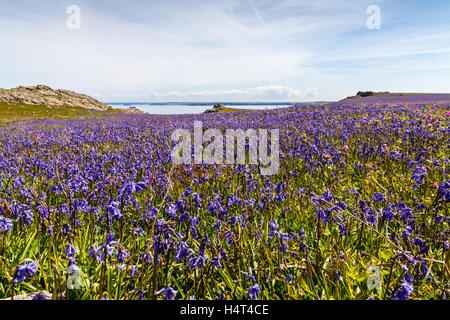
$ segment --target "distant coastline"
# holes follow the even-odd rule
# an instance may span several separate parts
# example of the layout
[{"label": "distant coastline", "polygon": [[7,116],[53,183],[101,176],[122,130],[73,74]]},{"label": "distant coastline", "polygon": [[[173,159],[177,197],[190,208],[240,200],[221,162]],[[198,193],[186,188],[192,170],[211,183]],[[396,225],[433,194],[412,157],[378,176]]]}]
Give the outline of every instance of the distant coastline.
[{"label": "distant coastline", "polygon": [[[150,114],[191,114],[202,113],[216,104],[218,102],[107,102],[106,104],[114,108],[124,109],[125,108],[134,108]],[[259,109],[270,109],[286,107],[297,105],[313,105],[329,103],[323,101],[315,102],[220,102],[223,106],[232,108],[243,109],[250,109],[254,110]]]},{"label": "distant coastline", "polygon": [[262,102],[264,101],[258,102],[228,102],[214,101],[212,102],[105,102],[105,104],[110,105],[175,105],[173,106],[179,105],[200,106],[200,105],[204,106],[208,106],[213,105],[217,103],[220,103],[225,106],[231,106],[252,105],[280,105],[287,106],[299,104],[301,105],[310,104],[319,104],[328,103],[331,101],[322,101],[300,102]]}]

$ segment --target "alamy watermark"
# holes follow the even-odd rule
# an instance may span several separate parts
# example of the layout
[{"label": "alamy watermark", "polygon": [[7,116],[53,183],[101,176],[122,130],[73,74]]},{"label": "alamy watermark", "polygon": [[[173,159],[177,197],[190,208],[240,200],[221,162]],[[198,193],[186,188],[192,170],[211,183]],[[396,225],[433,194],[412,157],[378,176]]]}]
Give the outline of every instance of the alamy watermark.
[{"label": "alamy watermark", "polygon": [[[236,164],[259,164],[261,175],[273,175],[279,172],[279,129],[248,129],[245,131],[242,129],[225,129],[225,139],[221,130],[212,128],[203,132],[202,121],[195,121],[194,125],[193,140],[190,129],[177,129],[172,132],[171,139],[175,144],[171,151],[172,164],[216,164],[221,165],[225,164],[229,165]],[[269,131],[270,133],[270,154],[268,154],[268,149]],[[224,158],[224,141],[226,145]],[[248,146],[248,158],[246,151],[246,146]],[[235,149],[235,141],[237,145]]]},{"label": "alamy watermark", "polygon": [[367,280],[367,286],[369,290],[378,289],[380,289],[381,283],[381,268],[375,265],[370,265],[367,270],[367,273],[370,274],[370,275]]},{"label": "alamy watermark", "polygon": [[78,290],[85,286],[84,285],[82,278],[83,274],[80,269],[77,265],[74,264],[69,266],[66,270],[67,277],[67,281],[66,284],[68,289],[73,290]]},{"label": "alamy watermark", "polygon": [[381,29],[381,10],[379,6],[375,5],[371,5],[367,8],[366,13],[370,15],[367,20],[366,23],[368,29],[371,30],[377,30]]},{"label": "alamy watermark", "polygon": [[70,5],[69,7],[68,5],[66,12],[69,16],[67,19],[66,24],[68,29],[71,30],[79,30],[81,27],[81,10],[79,6],[75,5]]}]

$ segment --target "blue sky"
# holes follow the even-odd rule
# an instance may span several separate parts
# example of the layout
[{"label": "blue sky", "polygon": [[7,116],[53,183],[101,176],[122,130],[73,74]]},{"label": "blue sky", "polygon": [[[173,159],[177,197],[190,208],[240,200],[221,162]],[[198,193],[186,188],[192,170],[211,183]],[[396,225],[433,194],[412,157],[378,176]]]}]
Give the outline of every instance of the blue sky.
[{"label": "blue sky", "polygon": [[[178,101],[310,101],[339,99],[353,94],[359,90],[369,90],[399,92],[450,92],[450,0],[421,1],[417,0],[247,0],[199,1],[195,0],[121,1],[106,0],[86,1],[54,1],[0,0],[0,88],[11,88],[20,85],[46,84],[56,88],[65,88],[89,94],[107,102]],[[368,30],[366,22],[370,15],[365,12],[370,5],[377,5],[381,11],[381,25],[379,30]],[[80,29],[70,30],[67,26],[67,8],[70,4],[80,7]]]}]

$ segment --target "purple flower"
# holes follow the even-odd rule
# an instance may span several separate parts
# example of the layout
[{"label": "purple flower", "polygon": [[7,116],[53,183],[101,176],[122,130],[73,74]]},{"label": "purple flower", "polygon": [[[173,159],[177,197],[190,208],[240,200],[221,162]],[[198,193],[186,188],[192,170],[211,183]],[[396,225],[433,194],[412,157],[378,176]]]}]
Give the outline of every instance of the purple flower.
[{"label": "purple flower", "polygon": [[47,300],[46,297],[45,293],[44,292],[40,292],[34,296],[32,300]]},{"label": "purple flower", "polygon": [[113,220],[121,220],[119,219],[123,216],[122,215],[118,207],[119,205],[118,203],[113,201],[107,207],[106,205],[107,213],[111,218]]},{"label": "purple flower", "polygon": [[390,240],[396,244],[398,244],[398,237],[396,233],[394,232],[392,232],[390,236]]},{"label": "purple flower", "polygon": [[214,229],[220,229],[222,225],[221,221],[219,220],[211,227]]},{"label": "purple flower", "polygon": [[75,248],[70,244],[67,244],[65,252],[65,255],[70,258],[73,258],[77,252]]},{"label": "purple flower", "polygon": [[13,224],[11,219],[1,216],[0,217],[0,233],[4,233],[12,230]]},{"label": "purple flower", "polygon": [[384,209],[382,217],[385,220],[389,221],[393,221],[394,215],[395,215],[394,208],[392,205],[389,205]]},{"label": "purple flower", "polygon": [[383,201],[384,197],[383,193],[374,193],[374,197],[373,195],[375,201],[378,202],[378,203]]},{"label": "purple flower", "polygon": [[134,265],[130,264],[123,264],[119,266],[119,270],[122,271],[125,269],[130,275],[131,276],[133,277],[136,273],[136,267]]},{"label": "purple flower", "polygon": [[32,262],[25,263],[25,264],[18,267],[17,268],[12,282],[15,283],[20,283],[24,281],[27,278],[34,276],[36,272],[37,265],[37,261],[30,261]]},{"label": "purple flower", "polygon": [[369,214],[367,217],[367,221],[373,225],[374,226],[378,225],[377,224],[377,216],[373,214]]},{"label": "purple flower", "polygon": [[317,219],[319,219],[326,223],[329,221],[329,210],[327,210],[317,209],[316,213],[317,217]]},{"label": "purple flower", "polygon": [[191,251],[188,247],[186,242],[181,242],[177,244],[177,250],[175,255],[175,259],[179,262],[184,258],[188,257],[191,253]]},{"label": "purple flower", "polygon": [[129,259],[130,255],[125,249],[119,248],[116,253],[116,257],[119,263],[123,263]]},{"label": "purple flower", "polygon": [[409,273],[404,276],[404,280],[408,283],[412,283],[413,282],[413,278],[411,274]]},{"label": "purple flower", "polygon": [[443,200],[446,203],[450,203],[450,180],[448,180],[440,185],[438,191],[438,198],[439,200]]},{"label": "purple flower", "polygon": [[90,246],[90,253],[87,255],[89,256],[93,259],[97,261],[103,261],[105,258],[105,251],[108,256],[112,256],[114,253],[114,246],[118,246],[120,244],[116,241],[114,241],[115,235],[113,232],[109,232],[106,237],[104,244],[96,248],[94,246]]},{"label": "purple flower", "polygon": [[360,195],[354,187],[350,187],[350,192],[356,196],[359,197]]},{"label": "purple flower", "polygon": [[322,196],[323,199],[328,202],[333,202],[334,200],[334,198],[332,194],[328,188],[326,191],[326,192],[323,193]]},{"label": "purple flower", "polygon": [[395,291],[391,298],[393,300],[407,300],[408,298],[412,293],[414,289],[412,285],[408,282],[407,281],[403,281],[400,285]]},{"label": "purple flower", "polygon": [[158,296],[160,294],[164,294],[164,300],[174,300],[175,297],[177,293],[177,291],[176,291],[170,287],[168,287],[163,289],[162,289],[157,292]]},{"label": "purple flower", "polygon": [[258,300],[257,295],[258,294],[260,293],[260,288],[258,284],[256,284],[248,288],[248,297],[249,299]]},{"label": "purple flower", "polygon": [[169,215],[172,219],[176,219],[177,216],[176,207],[174,204],[169,204],[165,209],[165,213]]},{"label": "purple flower", "polygon": [[204,266],[207,259],[206,255],[204,253],[200,253],[198,256],[190,258],[188,263],[191,269],[198,268],[200,268]]}]

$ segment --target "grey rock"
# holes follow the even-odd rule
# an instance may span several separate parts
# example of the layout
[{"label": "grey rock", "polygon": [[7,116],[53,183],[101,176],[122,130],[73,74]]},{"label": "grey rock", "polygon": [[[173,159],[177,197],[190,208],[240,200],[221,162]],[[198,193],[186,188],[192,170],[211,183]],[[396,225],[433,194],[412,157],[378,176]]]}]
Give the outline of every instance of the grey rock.
[{"label": "grey rock", "polygon": [[21,86],[11,89],[0,89],[0,101],[11,103],[20,103],[34,105],[45,105],[52,108],[62,107],[66,106],[73,107],[80,107],[88,109],[92,109],[102,111],[110,110],[112,108],[105,104],[87,95],[78,93],[68,90],[63,90],[61,89],[55,90],[45,85],[38,85],[36,86]]},{"label": "grey rock", "polygon": [[220,112],[226,108],[221,104],[218,103],[214,105],[213,108],[209,109],[203,112],[206,113],[215,113]]},{"label": "grey rock", "polygon": [[[37,292],[33,293],[25,294],[14,296],[14,299],[12,300],[19,301],[38,300],[50,300],[52,299],[52,295],[49,292],[45,291],[40,291],[42,292]],[[11,300],[11,298],[6,298],[8,299],[1,299],[4,300]],[[37,297],[36,298],[36,299],[33,298]]]}]

